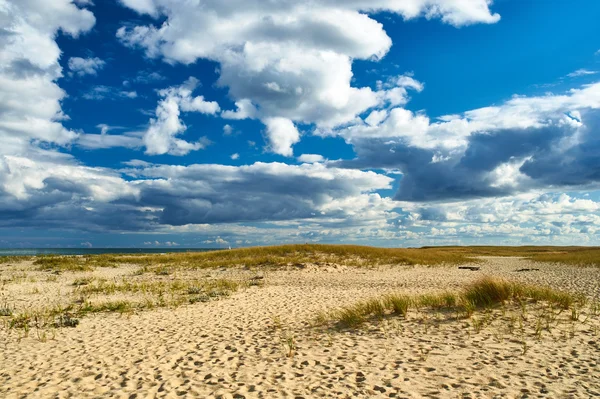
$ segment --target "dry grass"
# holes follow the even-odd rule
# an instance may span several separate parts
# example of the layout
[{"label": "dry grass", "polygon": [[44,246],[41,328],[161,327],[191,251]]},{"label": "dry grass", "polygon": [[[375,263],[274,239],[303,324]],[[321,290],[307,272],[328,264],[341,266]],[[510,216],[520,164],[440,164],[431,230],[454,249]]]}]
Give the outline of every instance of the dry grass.
[{"label": "dry grass", "polygon": [[550,263],[557,263],[575,266],[585,266],[600,267],[600,248],[596,247],[560,246],[522,246],[516,247],[486,246],[448,247],[424,247],[421,249],[434,249],[443,252],[448,252],[468,256],[516,256],[528,258],[534,261]]},{"label": "dry grass", "polygon": [[91,314],[104,313],[112,313],[125,314],[162,307],[176,307],[186,304],[216,300],[229,295],[241,288],[259,285],[252,279],[245,281],[222,279],[185,279],[163,280],[141,280],[133,281],[125,279],[118,281],[111,281],[87,277],[75,279],[70,285],[73,289],[69,295],[70,303],[26,310],[17,312],[4,305],[0,307],[0,316],[8,330],[18,330],[23,338],[29,335],[33,331],[42,342],[55,334],[55,329],[66,327],[76,327],[79,323],[80,319]]},{"label": "dry grass", "polygon": [[467,263],[476,261],[465,254],[455,250],[441,249],[423,249],[383,248],[349,245],[327,245],[306,244],[302,245],[287,245],[245,248],[204,252],[130,255],[109,254],[82,256],[62,256],[48,255],[37,257],[34,263],[40,270],[65,271],[85,271],[100,267],[113,267],[124,264],[133,264],[143,266],[143,271],[166,275],[175,269],[197,269],[238,266],[255,267],[279,267],[297,265],[308,263],[332,263],[351,266],[400,265],[434,265]]},{"label": "dry grass", "polygon": [[[177,269],[196,269],[237,266],[256,267],[279,267],[312,263],[331,263],[350,266],[401,265],[423,265],[428,266],[464,264],[477,262],[476,256],[519,256],[542,262],[562,263],[571,265],[592,266],[600,266],[600,248],[535,246],[509,247],[481,246],[459,247],[386,248],[350,245],[299,244],[262,247],[256,247],[203,252],[127,255],[111,254],[79,256],[62,256],[48,255],[36,257],[34,262],[41,270],[64,271],[83,271],[92,270],[97,267],[114,267],[124,264],[133,264],[143,266],[143,271],[166,275]],[[0,257],[0,263],[23,260],[30,257]]]},{"label": "dry grass", "polygon": [[31,260],[35,257],[31,256],[0,256],[0,264],[6,264],[17,263]]},{"label": "dry grass", "polygon": [[576,249],[571,249],[570,251],[554,252],[537,254],[531,257],[534,260],[542,262],[558,263],[575,266],[589,266],[600,267],[600,248],[578,248]]},{"label": "dry grass", "polygon": [[527,302],[544,302],[561,311],[570,309],[575,312],[587,301],[584,296],[573,294],[544,287],[529,285],[492,278],[483,278],[465,287],[461,292],[447,292],[417,296],[391,295],[360,302],[350,306],[317,316],[317,324],[335,323],[338,327],[347,328],[354,328],[370,320],[383,318],[389,315],[399,315],[406,318],[410,310],[422,311],[426,310],[443,311],[467,318],[471,317],[475,310],[490,308],[508,303],[515,304],[523,304]]},{"label": "dry grass", "polygon": [[224,294],[236,291],[241,285],[239,282],[225,279],[213,280],[184,280],[162,281],[129,281],[124,279],[122,282],[110,282],[101,280],[94,283],[89,283],[77,289],[76,293],[83,296],[98,295],[133,294],[140,294],[153,296],[189,294],[190,295],[205,294],[211,296],[218,292]]}]

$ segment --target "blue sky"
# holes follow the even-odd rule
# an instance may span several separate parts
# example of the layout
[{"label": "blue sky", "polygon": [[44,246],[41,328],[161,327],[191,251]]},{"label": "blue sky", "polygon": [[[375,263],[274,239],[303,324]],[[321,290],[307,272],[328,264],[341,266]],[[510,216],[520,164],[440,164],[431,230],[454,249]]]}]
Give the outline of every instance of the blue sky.
[{"label": "blue sky", "polygon": [[599,244],[600,212],[600,26],[594,17],[600,14],[598,1],[433,0],[320,2],[264,1],[86,0],[26,1],[0,0],[0,115],[0,247],[175,247],[216,247],[302,242],[328,242],[391,246],[463,244]]}]

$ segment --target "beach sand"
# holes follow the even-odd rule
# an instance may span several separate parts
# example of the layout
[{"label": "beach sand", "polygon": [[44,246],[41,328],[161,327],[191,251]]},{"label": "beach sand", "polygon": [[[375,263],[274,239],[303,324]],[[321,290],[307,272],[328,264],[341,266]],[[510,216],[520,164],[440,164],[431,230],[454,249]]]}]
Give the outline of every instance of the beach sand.
[{"label": "beach sand", "polygon": [[[583,293],[591,298],[600,297],[600,269],[536,263],[523,259],[486,257],[479,271],[460,270],[456,267],[379,267],[371,269],[328,265],[308,265],[264,273],[264,286],[244,288],[223,299],[173,308],[162,308],[123,315],[97,314],[82,318],[78,327],[57,329],[53,338],[43,342],[32,332],[25,339],[16,331],[0,326],[0,398],[170,398],[187,397],[210,398],[293,398],[335,397],[438,398],[585,398],[600,396],[600,339],[597,316],[570,323],[559,323],[540,337],[507,332],[506,324],[510,314],[490,313],[492,320],[478,332],[472,320],[439,319],[417,312],[406,320],[394,316],[348,331],[313,326],[316,314],[387,293],[421,294],[450,289],[456,290],[486,274]],[[47,272],[31,272],[28,277],[3,284],[0,299],[20,309],[64,301],[73,278],[89,275],[117,278],[131,274],[133,266],[114,269],[101,268],[85,273],[64,273],[47,283],[40,276]],[[238,268],[203,271],[213,278],[249,279],[258,272]],[[1,276],[17,275],[27,264],[1,265]],[[540,270],[516,272],[526,267]],[[535,318],[535,308],[526,317]]]}]

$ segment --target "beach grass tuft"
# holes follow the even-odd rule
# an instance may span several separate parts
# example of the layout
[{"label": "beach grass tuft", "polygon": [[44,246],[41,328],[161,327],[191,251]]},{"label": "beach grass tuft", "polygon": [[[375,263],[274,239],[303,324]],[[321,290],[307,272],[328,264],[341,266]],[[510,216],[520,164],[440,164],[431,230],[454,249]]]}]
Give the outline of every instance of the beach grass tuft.
[{"label": "beach grass tuft", "polygon": [[446,311],[456,314],[461,314],[469,319],[477,309],[488,309],[501,306],[508,302],[522,304],[527,301],[538,302],[544,302],[562,309],[572,309],[573,319],[578,315],[577,310],[587,301],[584,296],[556,290],[549,287],[543,287],[507,281],[502,279],[484,277],[468,285],[459,292],[446,292],[413,296],[389,294],[381,298],[373,298],[327,313],[318,314],[316,324],[326,324],[332,322],[340,328],[353,328],[373,319],[381,319],[388,316],[399,315],[406,318],[411,309],[422,311],[429,309],[436,311]]}]

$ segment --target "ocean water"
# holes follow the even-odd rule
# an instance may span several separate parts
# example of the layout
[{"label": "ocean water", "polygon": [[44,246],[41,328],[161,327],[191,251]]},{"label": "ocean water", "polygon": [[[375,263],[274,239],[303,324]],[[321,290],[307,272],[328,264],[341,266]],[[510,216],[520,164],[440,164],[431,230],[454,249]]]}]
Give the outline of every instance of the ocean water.
[{"label": "ocean water", "polygon": [[26,248],[22,249],[8,248],[0,248],[0,256],[23,256],[46,255],[52,254],[59,255],[81,255],[104,254],[131,254],[154,253],[170,253],[193,252],[202,252],[220,250],[219,248]]}]

